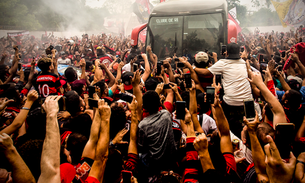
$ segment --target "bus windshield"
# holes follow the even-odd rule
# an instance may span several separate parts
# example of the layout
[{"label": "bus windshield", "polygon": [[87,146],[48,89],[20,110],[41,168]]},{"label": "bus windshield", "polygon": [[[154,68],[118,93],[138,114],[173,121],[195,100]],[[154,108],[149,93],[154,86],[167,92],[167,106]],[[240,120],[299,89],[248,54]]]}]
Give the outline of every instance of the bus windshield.
[{"label": "bus windshield", "polygon": [[147,45],[151,46],[153,51],[158,57],[160,59],[164,59],[169,56],[173,56],[175,52],[179,56],[187,56],[191,58],[199,51],[206,51],[220,53],[220,43],[224,43],[223,19],[221,13],[216,13],[214,14],[193,15],[181,16],[157,17],[151,17],[148,27],[147,34]]}]

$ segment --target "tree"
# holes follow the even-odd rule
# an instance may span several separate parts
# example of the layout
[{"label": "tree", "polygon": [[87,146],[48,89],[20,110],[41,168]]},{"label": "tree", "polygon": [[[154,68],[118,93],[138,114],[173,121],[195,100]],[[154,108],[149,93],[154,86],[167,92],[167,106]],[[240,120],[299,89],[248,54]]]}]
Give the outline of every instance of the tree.
[{"label": "tree", "polygon": [[39,23],[35,17],[35,15],[28,10],[27,6],[24,5],[20,3],[20,0],[2,0],[0,3],[0,24],[3,25],[15,26],[30,30],[36,30],[40,28],[41,28],[41,24]]}]

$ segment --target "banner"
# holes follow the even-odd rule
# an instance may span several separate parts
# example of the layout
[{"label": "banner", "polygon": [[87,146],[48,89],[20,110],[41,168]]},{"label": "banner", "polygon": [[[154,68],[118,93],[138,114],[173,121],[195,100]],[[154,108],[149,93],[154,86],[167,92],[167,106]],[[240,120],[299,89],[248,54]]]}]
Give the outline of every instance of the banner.
[{"label": "banner", "polygon": [[149,18],[149,16],[153,8],[152,4],[150,4],[149,0],[136,0],[134,4],[133,5],[133,12],[137,15],[138,19],[138,21],[142,24],[147,23]]},{"label": "banner", "polygon": [[8,32],[7,35],[9,37],[16,37],[20,36],[29,35],[29,31],[23,31],[19,32]]},{"label": "banner", "polygon": [[298,27],[305,24],[305,2],[302,0],[288,0],[284,2],[276,2],[271,0],[272,3],[276,10],[283,27],[291,26],[296,27]]}]

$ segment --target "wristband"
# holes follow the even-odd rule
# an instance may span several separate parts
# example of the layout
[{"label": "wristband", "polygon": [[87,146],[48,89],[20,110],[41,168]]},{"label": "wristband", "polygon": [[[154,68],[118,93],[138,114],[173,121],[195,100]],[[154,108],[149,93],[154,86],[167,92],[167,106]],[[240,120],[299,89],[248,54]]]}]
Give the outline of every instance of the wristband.
[{"label": "wristband", "polygon": [[304,165],[305,167],[305,162],[297,160],[296,162],[298,162],[296,164],[300,163]]},{"label": "wristband", "polygon": [[30,110],[30,108],[24,107],[23,107],[20,109],[26,110]]}]

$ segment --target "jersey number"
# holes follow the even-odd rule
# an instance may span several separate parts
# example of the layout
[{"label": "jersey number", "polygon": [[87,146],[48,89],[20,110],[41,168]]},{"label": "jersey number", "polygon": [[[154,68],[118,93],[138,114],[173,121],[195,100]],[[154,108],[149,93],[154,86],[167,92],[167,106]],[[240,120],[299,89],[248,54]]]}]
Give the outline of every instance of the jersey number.
[{"label": "jersey number", "polygon": [[39,94],[46,98],[47,96],[48,98],[49,92],[49,86],[46,84],[44,84],[41,88],[41,85],[38,86]]}]

